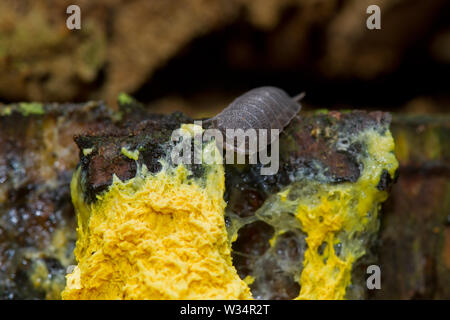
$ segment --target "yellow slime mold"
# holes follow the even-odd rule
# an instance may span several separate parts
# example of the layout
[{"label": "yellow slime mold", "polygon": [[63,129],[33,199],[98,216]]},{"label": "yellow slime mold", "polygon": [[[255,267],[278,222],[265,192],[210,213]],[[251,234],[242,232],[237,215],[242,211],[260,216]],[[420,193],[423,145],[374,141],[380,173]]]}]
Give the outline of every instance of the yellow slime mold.
[{"label": "yellow slime mold", "polygon": [[[369,236],[377,232],[379,225],[377,216],[381,203],[387,199],[389,192],[376,188],[385,169],[393,180],[398,164],[394,154],[394,142],[389,130],[382,134],[374,130],[367,130],[355,138],[366,145],[366,153],[360,157],[363,169],[359,178],[356,182],[335,183],[323,183],[316,181],[304,180],[292,183],[270,199],[256,214],[261,220],[277,225],[285,215],[276,216],[275,212],[292,213],[300,223],[302,231],[306,234],[306,239],[307,248],[304,254],[302,271],[295,275],[300,285],[300,291],[297,299],[345,299],[347,290],[352,282],[352,270],[354,263],[366,253],[367,243]],[[272,247],[276,244],[278,236],[287,230],[282,229],[275,232],[275,236],[269,241]]]},{"label": "yellow slime mold", "polygon": [[[204,177],[200,179],[188,178],[191,172],[184,166],[171,167],[163,162],[163,169],[157,174],[148,173],[145,167],[140,167],[135,178],[123,183],[116,177],[108,190],[99,196],[96,202],[88,205],[84,201],[80,185],[80,169],[75,173],[71,187],[73,200],[78,216],[78,239],[75,253],[78,263],[73,272],[67,276],[67,285],[62,294],[63,299],[252,299],[248,285],[255,280],[250,276],[241,281],[232,263],[230,246],[224,221],[224,169],[220,159],[216,158],[216,164],[206,165]],[[377,216],[380,204],[387,199],[388,192],[378,187],[382,175],[388,173],[393,180],[398,163],[393,153],[394,143],[389,130],[381,134],[374,130],[367,130],[354,138],[366,144],[366,153],[361,156],[362,170],[357,182],[331,183],[306,180],[292,183],[270,199],[255,215],[262,219],[275,217],[274,211],[293,213],[306,237],[307,249],[304,255],[302,270],[295,276],[301,288],[297,299],[344,299],[348,288],[352,282],[351,273],[355,262],[364,255],[368,240],[360,235],[375,233],[379,228]],[[278,230],[277,234],[271,241],[272,246],[283,230]],[[213,141],[207,151],[216,150]]]},{"label": "yellow slime mold", "polygon": [[99,196],[95,203],[88,205],[84,202],[79,188],[80,168],[75,174],[71,185],[73,201],[78,215],[78,239],[75,253],[78,264],[72,273],[67,276],[67,285],[62,294],[62,299],[251,299],[251,293],[246,283],[239,278],[231,260],[231,250],[228,242],[224,219],[224,172],[222,163],[206,166],[206,178],[202,181],[188,178],[189,172],[183,164],[173,168],[163,163],[163,169],[157,174],[149,174],[144,167],[139,169],[136,178],[123,182],[115,177],[113,183],[107,191]]},{"label": "yellow slime mold", "polygon": [[[394,143],[391,134],[387,131],[384,136],[374,131],[369,131],[364,138],[367,143],[367,149],[368,155],[363,162],[364,168],[361,175],[356,183],[345,183],[318,187],[318,192],[314,198],[319,200],[316,204],[310,203],[311,199],[298,199],[299,203],[296,214],[302,225],[302,229],[307,235],[306,241],[308,246],[304,259],[304,267],[300,280],[301,290],[298,299],[341,299],[345,297],[346,289],[351,283],[351,274],[353,263],[365,253],[363,244],[356,237],[359,232],[376,232],[378,228],[378,221],[377,217],[379,204],[387,199],[388,195],[387,191],[381,191],[377,188],[383,169],[387,169],[393,179],[398,163],[393,153]],[[335,251],[335,246],[342,244],[342,249],[338,257]],[[321,255],[319,248],[324,242],[326,246]],[[348,235],[344,237],[339,237],[339,231]]]}]

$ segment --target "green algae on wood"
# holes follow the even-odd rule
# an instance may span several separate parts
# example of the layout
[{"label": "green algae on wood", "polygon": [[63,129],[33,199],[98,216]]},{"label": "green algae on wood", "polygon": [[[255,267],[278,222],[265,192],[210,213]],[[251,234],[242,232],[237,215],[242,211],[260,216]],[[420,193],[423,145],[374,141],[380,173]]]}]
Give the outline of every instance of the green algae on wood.
[{"label": "green algae on wood", "polygon": [[30,102],[32,103],[20,103],[19,106],[19,110],[24,116],[33,115],[41,115],[45,113],[45,111],[43,105],[40,103],[34,102]]},{"label": "green algae on wood", "polygon": [[36,102],[24,102],[17,104],[13,104],[2,107],[1,106],[0,112],[0,116],[9,116],[13,114],[14,112],[18,112],[24,116],[35,115],[41,115],[45,114],[45,108],[43,104]]}]

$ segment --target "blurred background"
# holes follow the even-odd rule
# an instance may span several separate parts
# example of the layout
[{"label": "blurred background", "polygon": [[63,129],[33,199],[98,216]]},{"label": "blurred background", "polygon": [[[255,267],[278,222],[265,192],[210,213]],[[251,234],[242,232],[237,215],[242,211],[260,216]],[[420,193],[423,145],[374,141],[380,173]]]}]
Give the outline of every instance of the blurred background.
[{"label": "blurred background", "polygon": [[[1,0],[0,8],[0,101],[6,103],[22,101],[75,102],[102,99],[115,108],[118,94],[124,92],[131,94],[157,112],[183,111],[192,116],[207,116],[216,113],[238,95],[254,87],[265,85],[279,86],[292,95],[306,90],[305,104],[307,109],[375,109],[400,112],[439,113],[450,111],[449,79],[450,69],[450,2],[443,0],[260,0],[79,0]],[[66,8],[73,3],[81,7],[81,30],[68,30]],[[367,7],[374,4],[381,8],[381,30],[366,29]]]}]

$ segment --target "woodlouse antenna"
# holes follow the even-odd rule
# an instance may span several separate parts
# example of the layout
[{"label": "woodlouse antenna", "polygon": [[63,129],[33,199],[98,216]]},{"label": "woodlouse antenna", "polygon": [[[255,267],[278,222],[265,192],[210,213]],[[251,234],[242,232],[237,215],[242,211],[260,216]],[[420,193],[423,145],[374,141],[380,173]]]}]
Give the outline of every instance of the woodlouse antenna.
[{"label": "woodlouse antenna", "polygon": [[301,92],[301,93],[297,95],[292,98],[294,101],[299,102],[305,97],[306,93],[307,92]]}]

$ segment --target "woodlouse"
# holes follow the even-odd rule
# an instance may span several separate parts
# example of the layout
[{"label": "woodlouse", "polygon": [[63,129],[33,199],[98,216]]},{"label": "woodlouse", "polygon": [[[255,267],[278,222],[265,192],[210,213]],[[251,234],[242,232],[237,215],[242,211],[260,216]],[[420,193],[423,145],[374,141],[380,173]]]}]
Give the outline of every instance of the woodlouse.
[{"label": "woodlouse", "polygon": [[[232,102],[225,109],[215,116],[205,121],[207,127],[219,129],[227,139],[226,129],[241,129],[246,132],[249,128],[258,130],[263,129],[268,133],[268,138],[267,145],[274,141],[269,139],[271,129],[278,129],[280,133],[289,123],[301,109],[299,101],[303,98],[304,93],[292,98],[283,90],[279,88],[271,86],[265,86],[257,88],[251,90],[238,97]],[[232,146],[235,151],[249,153],[248,146],[248,142],[246,142],[245,149],[239,149],[236,145]],[[225,144],[224,147],[230,147],[230,145]]]}]

